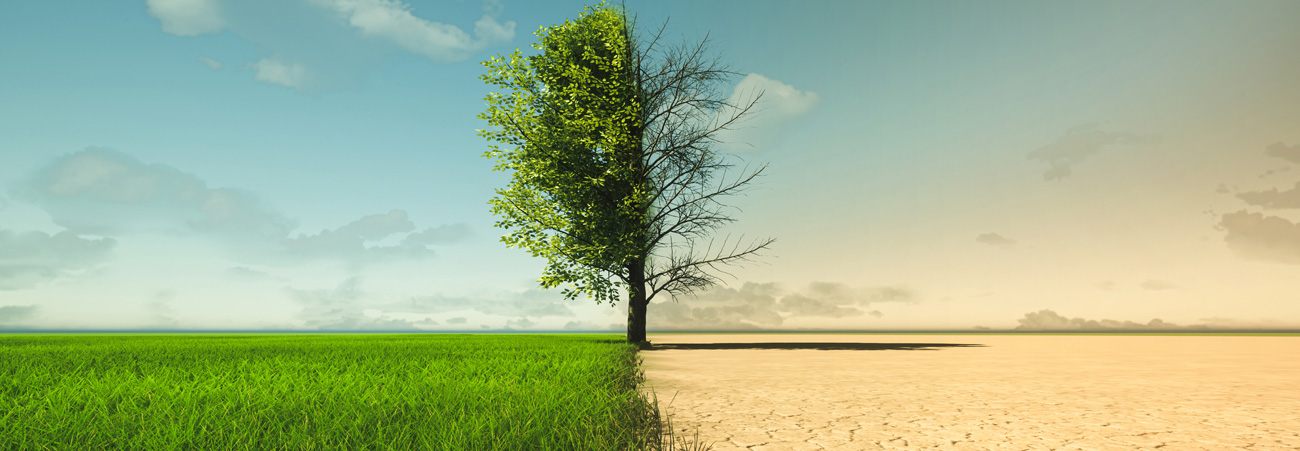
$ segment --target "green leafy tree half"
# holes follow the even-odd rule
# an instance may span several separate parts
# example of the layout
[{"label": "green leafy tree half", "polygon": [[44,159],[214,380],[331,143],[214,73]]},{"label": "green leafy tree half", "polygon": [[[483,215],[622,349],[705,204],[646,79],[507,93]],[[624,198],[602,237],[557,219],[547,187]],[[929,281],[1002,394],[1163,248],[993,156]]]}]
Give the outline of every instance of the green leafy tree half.
[{"label": "green leafy tree half", "polygon": [[[730,126],[753,107],[761,95],[745,106],[731,105],[720,99],[712,84],[738,74],[701,59],[707,38],[694,48],[681,47],[668,51],[658,67],[648,68],[646,59],[664,28],[642,49],[633,38],[633,26],[622,10],[603,4],[585,9],[578,19],[537,31],[539,55],[525,57],[519,50],[508,56],[495,56],[483,63],[488,69],[482,80],[512,92],[487,94],[488,109],[478,116],[494,128],[478,132],[492,143],[484,156],[497,160],[496,170],[512,173],[511,181],[490,202],[498,226],[509,231],[501,239],[507,246],[523,248],[548,261],[538,282],[546,289],[566,285],[562,293],[570,300],[584,294],[598,303],[618,301],[625,292],[629,303],[627,341],[644,343],[647,305],[661,292],[677,298],[716,283],[721,267],[747,259],[769,246],[773,239],[757,240],[745,247],[727,237],[715,248],[710,232],[732,221],[720,199],[737,192],[761,173],[765,166],[726,181],[730,156],[709,149],[715,133]],[[736,112],[722,122],[715,119],[727,110]]]}]

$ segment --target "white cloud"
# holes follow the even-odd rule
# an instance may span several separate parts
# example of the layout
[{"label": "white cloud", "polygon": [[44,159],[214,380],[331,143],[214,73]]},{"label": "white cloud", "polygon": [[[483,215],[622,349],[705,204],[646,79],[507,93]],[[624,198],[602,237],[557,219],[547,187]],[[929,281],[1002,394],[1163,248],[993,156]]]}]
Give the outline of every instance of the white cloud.
[{"label": "white cloud", "polygon": [[[792,86],[756,73],[750,73],[738,82],[733,88],[727,103],[732,106],[741,107],[750,104],[761,92],[761,97],[750,111],[729,126],[727,130],[719,131],[716,137],[725,147],[733,151],[754,148],[760,148],[780,135],[780,126],[811,111],[820,101],[820,97],[816,92],[800,90]],[[712,123],[720,125],[724,121],[734,116],[740,110],[730,107],[723,107],[713,118]]]},{"label": "white cloud", "polygon": [[[502,9],[495,0],[485,1],[483,15],[473,25],[473,36],[458,26],[417,16],[410,4],[394,0],[306,0],[282,1],[192,0],[149,0],[150,14],[161,20],[164,31],[185,37],[225,30],[255,46],[258,57],[246,59],[256,81],[287,87],[309,94],[356,88],[368,76],[382,68],[396,54],[408,53],[422,56],[436,62],[459,62],[485,48],[510,42],[515,37],[515,21],[497,21]],[[447,17],[458,21],[463,18]]]},{"label": "white cloud", "polygon": [[[417,16],[411,5],[395,0],[306,0],[284,1],[194,0],[147,0],[149,16],[159,18],[164,31],[175,35],[192,36],[225,30],[256,47],[258,57],[246,59],[256,81],[287,87],[309,94],[354,88],[397,53],[413,53],[437,62],[463,61],[490,45],[509,44],[515,36],[515,21],[497,21],[502,8],[495,0],[484,1],[484,14],[473,25],[473,35],[457,26]],[[215,71],[225,65],[210,58],[199,58]]]},{"label": "white cloud", "polygon": [[474,33],[481,41],[480,47],[502,43],[508,43],[513,39],[514,35],[515,22],[509,20],[503,24],[496,21],[495,18],[485,15],[480,20],[475,23]]},{"label": "white cloud", "polygon": [[213,70],[219,70],[224,66],[221,62],[211,58],[205,57],[200,57],[197,59],[208,67]]},{"label": "white cloud", "polygon": [[395,0],[317,0],[317,3],[332,9],[341,15],[349,25],[361,31],[362,35],[388,40],[413,53],[423,55],[437,61],[460,61],[469,53],[490,45],[507,42],[513,39],[515,23],[510,21],[500,25],[491,14],[484,15],[475,25],[477,40],[456,26],[426,20],[413,15],[411,6]]},{"label": "white cloud", "polygon": [[195,36],[203,34],[220,32],[227,25],[221,13],[221,7],[217,0],[146,0],[146,4],[149,15],[160,20],[164,32],[180,36]]},{"label": "white cloud", "polygon": [[288,63],[275,58],[264,58],[250,65],[255,72],[255,80],[263,82],[302,90],[306,90],[309,86],[310,78],[309,70],[303,65],[299,63]]}]

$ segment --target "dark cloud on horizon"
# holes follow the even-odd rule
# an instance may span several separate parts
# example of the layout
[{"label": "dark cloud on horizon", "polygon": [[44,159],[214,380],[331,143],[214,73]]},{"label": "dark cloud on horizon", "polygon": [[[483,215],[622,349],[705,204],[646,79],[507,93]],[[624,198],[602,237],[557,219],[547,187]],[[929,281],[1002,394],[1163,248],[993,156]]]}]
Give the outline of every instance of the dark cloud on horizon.
[{"label": "dark cloud on horizon", "polygon": [[1119,145],[1144,145],[1158,142],[1160,138],[1120,132],[1108,132],[1100,130],[1097,124],[1085,124],[1074,127],[1067,131],[1066,135],[1054,143],[1032,151],[1027,155],[1027,159],[1036,159],[1052,166],[1044,174],[1044,180],[1060,180],[1072,174],[1073,167],[1100,151],[1103,147]]},{"label": "dark cloud on horizon", "polygon": [[647,312],[647,327],[657,330],[693,329],[698,330],[758,330],[782,325],[787,320],[800,317],[841,318],[868,316],[878,318],[884,315],[878,310],[866,311],[862,307],[885,302],[918,302],[914,291],[904,287],[890,286],[855,288],[840,283],[814,282],[798,292],[787,293],[773,283],[746,282],[739,289],[722,286],[715,286],[697,293],[693,297],[676,302],[672,300],[654,302]]},{"label": "dark cloud on horizon", "polygon": [[1013,247],[1016,243],[1016,241],[1002,236],[996,233],[983,233],[976,237],[976,241],[980,243],[986,244],[1005,249]]},{"label": "dark cloud on horizon", "polygon": [[1192,330],[1207,329],[1209,326],[1201,325],[1182,326],[1177,324],[1165,322],[1159,319],[1153,319],[1144,324],[1130,321],[1119,321],[1107,319],[1099,320],[1090,320],[1082,318],[1071,318],[1065,317],[1051,310],[1044,309],[1040,311],[1027,313],[1023,318],[1017,321],[1021,324],[1013,330],[1024,331],[1106,331],[1125,330],[1130,331],[1147,330],[1151,331],[1162,330]]},{"label": "dark cloud on horizon", "polygon": [[[1298,324],[1269,319],[1255,321],[1216,317],[1198,319],[1202,324],[1182,325],[1166,322],[1159,319],[1153,319],[1144,324],[1130,321],[1120,321],[1107,319],[1099,320],[1066,317],[1048,309],[1029,313],[1019,320],[1020,325],[1012,330],[1023,331],[1058,331],[1062,332],[1083,331],[1100,332],[1109,331],[1176,331],[1199,332],[1219,330],[1278,330],[1295,329]],[[991,330],[986,327],[976,326],[975,330]]]},{"label": "dark cloud on horizon", "polygon": [[10,230],[0,229],[0,290],[9,290],[31,288],[60,278],[73,276],[107,260],[117,242],[111,238],[86,239],[68,231],[59,232],[53,235],[37,231],[18,233]]}]

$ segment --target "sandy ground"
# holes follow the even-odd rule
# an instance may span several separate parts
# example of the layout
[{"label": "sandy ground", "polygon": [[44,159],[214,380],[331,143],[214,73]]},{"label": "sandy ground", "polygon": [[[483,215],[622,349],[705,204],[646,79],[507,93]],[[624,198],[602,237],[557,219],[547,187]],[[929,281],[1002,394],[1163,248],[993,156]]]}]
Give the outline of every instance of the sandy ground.
[{"label": "sandy ground", "polygon": [[1300,337],[1181,336],[865,335],[697,335],[649,334],[656,349],[641,352],[647,380],[678,432],[699,430],[701,442],[713,442],[713,451],[750,450],[881,450],[906,449],[977,450],[1300,450]]}]

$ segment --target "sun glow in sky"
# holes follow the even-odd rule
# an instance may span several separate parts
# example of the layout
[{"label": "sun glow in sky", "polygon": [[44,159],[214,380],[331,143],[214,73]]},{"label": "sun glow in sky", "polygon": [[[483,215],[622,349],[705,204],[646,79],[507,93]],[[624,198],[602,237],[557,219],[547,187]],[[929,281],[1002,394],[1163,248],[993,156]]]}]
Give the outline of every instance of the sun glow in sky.
[{"label": "sun glow in sky", "polygon": [[[1300,3],[1292,1],[909,2],[627,1],[643,37],[667,22],[663,43],[693,45],[708,34],[711,53],[741,75],[718,87],[738,103],[764,91],[757,114],[720,137],[723,149],[769,170],[745,196],[732,198],[737,221],[719,236],[776,237],[771,253],[694,298],[656,300],[649,308],[649,330],[909,330],[1161,328],[1300,329],[1300,88]],[[476,134],[488,91],[480,61],[519,48],[531,56],[536,29],[576,18],[587,3],[570,1],[149,0],[128,2],[4,2],[0,13],[0,329],[552,330],[623,331],[626,307],[563,300],[559,292],[536,288],[543,261],[502,245],[486,200],[509,178],[482,155],[488,143]]]}]

